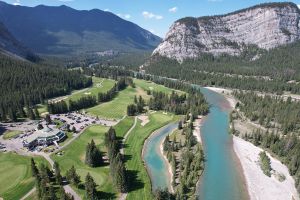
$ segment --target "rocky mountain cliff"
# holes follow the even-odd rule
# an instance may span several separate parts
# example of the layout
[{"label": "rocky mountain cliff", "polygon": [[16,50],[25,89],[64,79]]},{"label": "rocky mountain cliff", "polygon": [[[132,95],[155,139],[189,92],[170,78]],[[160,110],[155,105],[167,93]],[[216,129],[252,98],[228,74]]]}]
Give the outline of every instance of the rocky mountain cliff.
[{"label": "rocky mountain cliff", "polygon": [[269,49],[296,41],[300,39],[300,11],[296,4],[292,3],[266,3],[224,15],[195,18],[189,17],[178,20],[173,24],[162,43],[154,50],[153,55],[158,55],[174,59],[181,61],[188,58],[197,58],[203,53],[210,53],[214,55],[226,54],[233,55],[239,55],[246,47],[253,46],[264,49]]}]

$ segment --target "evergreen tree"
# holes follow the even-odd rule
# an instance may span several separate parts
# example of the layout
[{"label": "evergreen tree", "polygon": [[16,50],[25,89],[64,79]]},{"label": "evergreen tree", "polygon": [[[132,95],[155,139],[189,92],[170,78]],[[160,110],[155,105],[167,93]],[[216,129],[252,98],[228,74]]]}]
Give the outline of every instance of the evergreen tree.
[{"label": "evergreen tree", "polygon": [[47,124],[52,124],[52,122],[51,118],[49,114],[48,113],[45,117],[45,120]]},{"label": "evergreen tree", "polygon": [[61,185],[63,184],[63,178],[61,174],[60,168],[58,163],[55,161],[54,164],[55,177],[58,184]]},{"label": "evergreen tree", "polygon": [[80,182],[80,176],[78,175],[74,166],[72,166],[66,173],[66,177],[69,183],[70,183],[76,186],[77,187],[79,186]]},{"label": "evergreen tree", "polygon": [[40,118],[40,115],[38,110],[36,106],[35,106],[34,110],[34,114],[36,118]]},{"label": "evergreen tree", "polygon": [[92,143],[88,143],[86,150],[86,156],[85,160],[86,164],[90,166],[91,167],[96,167],[101,165],[102,163],[102,156],[99,149],[96,146],[93,140],[90,142]]},{"label": "evergreen tree", "polygon": [[96,185],[93,178],[92,177],[89,173],[88,173],[85,179],[85,184],[86,198],[90,200],[97,200],[98,198],[97,196]]},{"label": "evergreen tree", "polygon": [[33,158],[31,158],[31,170],[32,174],[36,179],[39,175],[39,171],[37,167]]}]

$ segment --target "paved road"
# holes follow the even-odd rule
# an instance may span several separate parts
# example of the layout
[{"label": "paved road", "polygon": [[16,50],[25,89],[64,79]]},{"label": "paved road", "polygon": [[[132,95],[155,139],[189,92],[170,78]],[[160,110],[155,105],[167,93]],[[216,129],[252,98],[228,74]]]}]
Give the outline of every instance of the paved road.
[{"label": "paved road", "polygon": [[70,185],[67,185],[63,186],[64,189],[66,193],[67,193],[71,194],[74,198],[74,200],[81,200],[81,197],[72,189]]},{"label": "paved road", "polygon": [[[135,118],[134,124],[132,126],[127,132],[124,137],[122,141],[122,148],[121,146],[120,152],[123,156],[124,154],[124,145],[127,138],[132,131],[135,127],[137,123],[137,115]],[[119,200],[126,200],[127,194],[129,193],[121,193],[120,198],[119,196]]]},{"label": "paved road", "polygon": [[33,188],[24,196],[19,200],[24,200],[36,191],[36,188],[35,187]]}]

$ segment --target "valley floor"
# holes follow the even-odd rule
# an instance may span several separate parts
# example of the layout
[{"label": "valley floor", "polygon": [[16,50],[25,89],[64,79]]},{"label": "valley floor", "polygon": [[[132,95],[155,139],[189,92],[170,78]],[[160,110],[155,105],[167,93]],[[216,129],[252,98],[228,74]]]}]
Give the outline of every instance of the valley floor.
[{"label": "valley floor", "polygon": [[[249,195],[251,200],[259,200],[264,199],[269,200],[280,200],[284,199],[289,200],[298,200],[299,196],[295,187],[295,182],[293,178],[289,173],[288,168],[277,159],[268,153],[267,153],[271,161],[272,173],[271,177],[266,176],[261,169],[259,162],[259,153],[264,150],[260,148],[247,141],[233,135],[233,144],[234,150],[241,163],[247,186]],[[232,90],[228,89],[211,87],[206,88],[216,92],[224,95],[228,102],[231,108],[234,109],[235,105],[238,101],[231,95]],[[260,125],[254,123],[247,120],[245,121],[241,121],[234,125],[236,129],[241,129],[242,132],[248,132],[254,130],[255,128],[259,128]],[[280,181],[280,177],[285,177],[284,180]]]}]

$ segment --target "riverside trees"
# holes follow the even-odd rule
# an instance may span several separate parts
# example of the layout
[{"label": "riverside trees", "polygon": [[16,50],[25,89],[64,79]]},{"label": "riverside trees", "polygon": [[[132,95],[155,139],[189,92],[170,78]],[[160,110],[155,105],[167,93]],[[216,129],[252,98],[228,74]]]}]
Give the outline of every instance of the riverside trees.
[{"label": "riverside trees", "polygon": [[246,117],[253,121],[257,121],[261,125],[267,128],[272,128],[276,126],[278,128],[285,134],[299,130],[300,130],[300,102],[292,101],[290,97],[285,100],[279,97],[273,97],[268,95],[260,96],[252,92],[234,92],[235,97],[236,97],[243,103],[239,105],[240,110],[246,115]]},{"label": "riverside trees", "polygon": [[265,175],[269,176],[270,178],[271,174],[271,170],[272,170],[271,166],[270,159],[267,155],[265,151],[259,153],[260,160],[260,164],[261,168]]}]

